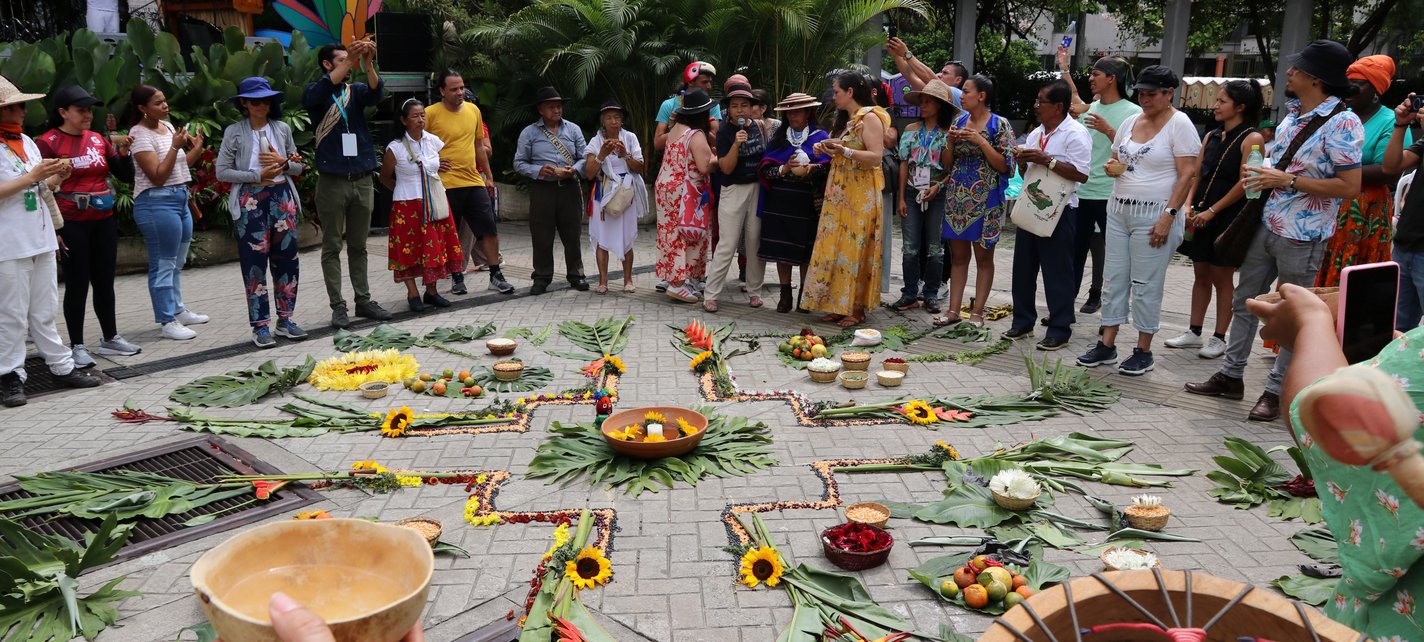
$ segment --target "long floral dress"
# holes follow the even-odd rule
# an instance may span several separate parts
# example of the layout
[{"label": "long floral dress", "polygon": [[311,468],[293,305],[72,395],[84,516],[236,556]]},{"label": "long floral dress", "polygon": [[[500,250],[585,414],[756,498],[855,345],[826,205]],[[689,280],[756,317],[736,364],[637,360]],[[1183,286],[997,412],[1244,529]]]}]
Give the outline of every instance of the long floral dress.
[{"label": "long floral dress", "polygon": [[[959,141],[954,144],[951,177],[947,184],[946,221],[943,231],[943,238],[973,242],[992,250],[1000,239],[1001,229],[1007,213],[1006,189],[1013,172],[1000,173],[991,166],[981,149],[972,142]],[[1005,157],[1008,167],[1013,168],[1015,149],[1012,127],[1006,118],[992,113],[980,135]],[[965,128],[969,126],[971,115],[966,111],[955,121],[955,128]]]},{"label": "long floral dress", "polygon": [[[881,241],[884,177],[880,163],[866,164],[853,161],[838,154],[833,157],[802,303],[805,308],[816,311],[851,316],[857,309],[870,310],[880,304]],[[860,136],[863,118],[873,114],[886,129],[890,126],[890,118],[884,109],[877,107],[863,107],[852,117],[840,141],[847,147],[856,150],[867,149]]]},{"label": "long floral dress", "polygon": [[655,202],[657,209],[657,245],[659,256],[655,266],[655,273],[659,279],[674,283],[705,278],[711,206],[708,179],[696,166],[690,147],[690,141],[693,135],[701,134],[700,130],[690,129],[678,139],[667,144],[662,165],[655,184]]},{"label": "long floral dress", "polygon": [[[1296,405],[1291,408],[1291,423],[1319,492],[1324,520],[1338,543],[1342,576],[1333,599],[1324,606],[1326,615],[1381,642],[1424,642],[1424,613],[1419,612],[1416,600],[1424,597],[1424,510],[1412,502],[1390,476],[1367,467],[1348,466],[1328,457],[1302,429]],[[1416,406],[1424,409],[1424,328],[1417,328],[1389,344],[1367,364],[1390,374],[1406,391]],[[1415,431],[1415,439],[1424,440],[1424,427]]]}]

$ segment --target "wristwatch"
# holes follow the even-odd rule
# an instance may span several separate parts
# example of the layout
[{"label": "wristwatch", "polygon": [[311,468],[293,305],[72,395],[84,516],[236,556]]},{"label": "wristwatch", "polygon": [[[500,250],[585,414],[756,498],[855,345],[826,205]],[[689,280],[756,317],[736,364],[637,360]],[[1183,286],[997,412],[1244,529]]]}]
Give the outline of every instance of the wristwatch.
[{"label": "wristwatch", "polygon": [[1170,216],[1174,218],[1179,214],[1179,208],[1168,207],[1170,208],[1166,208],[1166,212]]},{"label": "wristwatch", "polygon": [[908,61],[914,59],[915,57],[912,52],[907,51],[902,58],[906,61]]},{"label": "wristwatch", "polygon": [[1055,169],[1057,163],[1057,159],[1050,159],[1046,167],[1051,171]]},{"label": "wristwatch", "polygon": [[1288,188],[1292,190],[1296,190],[1296,182],[1298,178],[1298,175],[1292,175]]}]

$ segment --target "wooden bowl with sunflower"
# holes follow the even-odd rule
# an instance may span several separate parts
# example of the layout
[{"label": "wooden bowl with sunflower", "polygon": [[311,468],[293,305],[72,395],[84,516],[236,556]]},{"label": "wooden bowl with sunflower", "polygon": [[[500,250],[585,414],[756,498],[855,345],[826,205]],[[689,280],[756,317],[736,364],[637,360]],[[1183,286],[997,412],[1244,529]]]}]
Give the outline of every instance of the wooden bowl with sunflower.
[{"label": "wooden bowl with sunflower", "polygon": [[[679,456],[694,450],[702,439],[708,426],[708,419],[703,415],[687,408],[655,406],[630,409],[617,412],[607,418],[602,425],[602,433],[611,448],[619,453],[633,458],[650,459]],[[661,439],[650,432],[648,428],[660,425],[663,429]]]}]

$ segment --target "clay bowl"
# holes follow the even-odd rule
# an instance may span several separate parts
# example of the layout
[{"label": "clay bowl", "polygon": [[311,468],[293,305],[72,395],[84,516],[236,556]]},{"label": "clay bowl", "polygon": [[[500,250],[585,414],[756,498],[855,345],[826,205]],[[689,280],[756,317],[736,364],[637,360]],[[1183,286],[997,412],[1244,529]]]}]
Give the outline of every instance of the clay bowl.
[{"label": "clay bowl", "polygon": [[485,345],[490,354],[496,356],[507,356],[512,355],[516,350],[519,344],[516,340],[508,338],[497,338],[486,341]]},{"label": "clay bowl", "polygon": [[[639,459],[655,459],[682,455],[695,449],[705,435],[709,419],[699,413],[685,408],[661,406],[636,408],[620,411],[608,417],[602,425],[602,432],[610,447],[620,454]],[[691,436],[681,436],[661,442],[647,443],[639,441],[620,440],[609,436],[610,432],[623,429],[632,424],[641,424],[647,412],[658,412],[667,419],[664,435],[672,433],[681,434],[677,427],[677,419],[681,418],[699,430]]]},{"label": "clay bowl", "polygon": [[280,521],[246,530],[205,553],[191,568],[190,577],[200,605],[224,642],[280,642],[269,622],[267,604],[271,593],[280,590],[317,613],[330,625],[337,642],[397,642],[417,622],[424,607],[433,571],[433,552],[418,530],[355,519]]},{"label": "clay bowl", "polygon": [[[1074,639],[1078,629],[1113,623],[1147,622],[1145,616],[1102,583],[1108,582],[1168,625],[1183,614],[1182,627],[1200,627],[1223,610],[1229,603],[1251,587],[1238,582],[1193,571],[1188,585],[1186,571],[1161,571],[1161,586],[1151,570],[1102,572],[1102,581],[1091,576],[1071,580],[1071,596],[1062,584],[1043,589],[990,624],[978,642],[1043,642]],[[1275,640],[1312,640],[1301,616],[1308,619],[1323,642],[1358,642],[1363,636],[1308,606],[1298,611],[1294,602],[1269,590],[1257,588],[1246,593],[1239,603],[1222,613],[1210,630],[1210,640],[1234,640],[1243,635]],[[1090,638],[1098,642],[1140,642],[1168,638],[1136,631],[1095,632]]]}]

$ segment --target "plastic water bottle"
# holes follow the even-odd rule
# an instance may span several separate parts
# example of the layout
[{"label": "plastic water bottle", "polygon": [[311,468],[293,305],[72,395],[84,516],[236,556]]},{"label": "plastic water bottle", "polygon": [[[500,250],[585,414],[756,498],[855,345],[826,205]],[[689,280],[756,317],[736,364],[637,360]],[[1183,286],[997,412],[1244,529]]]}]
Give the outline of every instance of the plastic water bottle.
[{"label": "plastic water bottle", "polygon": [[[1247,160],[1247,167],[1263,167],[1265,160],[1259,145],[1253,145],[1252,150]],[[1245,195],[1249,199],[1255,199],[1260,197],[1261,193],[1259,190],[1246,189]]]},{"label": "plastic water bottle", "polygon": [[1062,46],[1065,48],[1070,48],[1072,44],[1074,36],[1076,33],[1076,20],[1072,20],[1065,30],[1065,34],[1062,40]]}]

